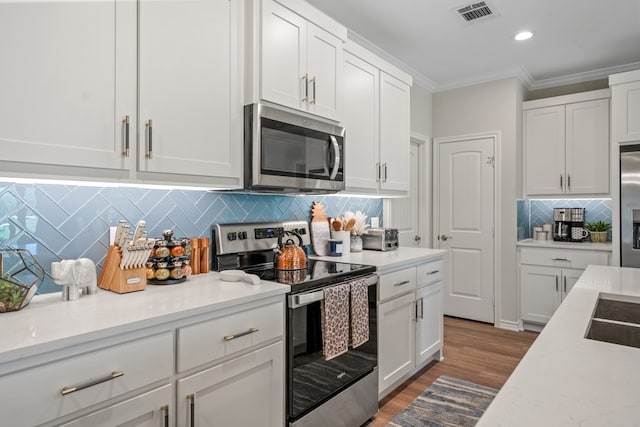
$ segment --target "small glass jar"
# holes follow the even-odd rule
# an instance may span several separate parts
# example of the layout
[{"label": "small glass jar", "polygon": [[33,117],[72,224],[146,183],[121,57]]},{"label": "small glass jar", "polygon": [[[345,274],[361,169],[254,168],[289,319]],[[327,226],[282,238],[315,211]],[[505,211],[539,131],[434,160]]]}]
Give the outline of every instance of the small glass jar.
[{"label": "small glass jar", "polygon": [[363,249],[363,244],[362,239],[360,236],[356,235],[352,235],[351,237],[350,250],[352,252],[361,252]]}]

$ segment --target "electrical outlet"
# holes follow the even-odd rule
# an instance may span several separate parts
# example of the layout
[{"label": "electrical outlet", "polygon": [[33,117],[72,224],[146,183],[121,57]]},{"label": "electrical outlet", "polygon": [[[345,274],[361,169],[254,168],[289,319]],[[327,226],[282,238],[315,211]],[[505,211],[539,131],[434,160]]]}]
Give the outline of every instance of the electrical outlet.
[{"label": "electrical outlet", "polygon": [[371,217],[371,228],[378,228],[379,226],[379,218],[377,217]]},{"label": "electrical outlet", "polygon": [[110,227],[109,230],[109,243],[110,245],[114,245],[115,239],[115,235],[117,227]]}]

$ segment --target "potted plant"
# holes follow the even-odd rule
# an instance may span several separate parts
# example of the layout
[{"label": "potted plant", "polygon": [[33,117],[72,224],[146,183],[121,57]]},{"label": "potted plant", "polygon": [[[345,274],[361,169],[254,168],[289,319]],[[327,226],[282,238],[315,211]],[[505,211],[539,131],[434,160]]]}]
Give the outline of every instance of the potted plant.
[{"label": "potted plant", "polygon": [[607,231],[611,228],[610,224],[604,221],[600,221],[592,223],[588,223],[584,226],[590,233],[591,241],[595,243],[605,243],[607,240]]}]

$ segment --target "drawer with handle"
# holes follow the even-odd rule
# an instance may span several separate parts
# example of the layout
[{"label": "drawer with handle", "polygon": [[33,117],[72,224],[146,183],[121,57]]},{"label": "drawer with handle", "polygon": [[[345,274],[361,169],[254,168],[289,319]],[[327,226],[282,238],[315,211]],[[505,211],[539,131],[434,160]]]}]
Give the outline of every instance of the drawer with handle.
[{"label": "drawer with handle", "polygon": [[278,302],[242,311],[183,327],[178,329],[177,357],[178,372],[181,372],[242,351],[273,339],[284,336],[284,302]]},{"label": "drawer with handle", "polygon": [[444,262],[441,258],[418,266],[417,269],[417,287],[419,288],[436,282],[441,281],[444,273]]},{"label": "drawer with handle", "polygon": [[[167,379],[173,374],[173,334],[167,332],[93,351],[87,352],[4,376],[0,378],[0,388],[9,396],[16,396],[14,399],[7,398],[0,400],[0,413],[9,414],[9,419],[4,419],[2,425],[28,426],[37,425],[67,415],[132,391],[144,386]],[[14,415],[20,418],[14,420]]]},{"label": "drawer with handle", "polygon": [[606,252],[587,250],[577,250],[537,248],[521,248],[520,257],[520,263],[524,264],[550,266],[567,268],[584,269],[590,264],[599,265],[608,265],[609,256]]},{"label": "drawer with handle", "polygon": [[391,297],[397,296],[416,289],[416,267],[412,267],[401,270],[385,274],[379,275],[379,300],[382,301]]}]

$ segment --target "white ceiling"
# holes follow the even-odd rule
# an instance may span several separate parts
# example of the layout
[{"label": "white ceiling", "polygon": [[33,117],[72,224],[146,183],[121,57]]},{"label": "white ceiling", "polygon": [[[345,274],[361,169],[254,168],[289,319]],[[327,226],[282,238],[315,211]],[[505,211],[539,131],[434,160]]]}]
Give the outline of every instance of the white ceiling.
[{"label": "white ceiling", "polygon": [[[314,6],[348,27],[353,33],[354,39],[368,41],[390,54],[411,68],[418,83],[435,91],[518,75],[530,89],[548,87],[603,78],[612,73],[640,68],[640,0],[485,0],[498,15],[466,24],[455,10],[474,1],[451,0],[307,0]],[[512,36],[524,29],[534,32],[534,37],[528,41],[516,42]]]}]

